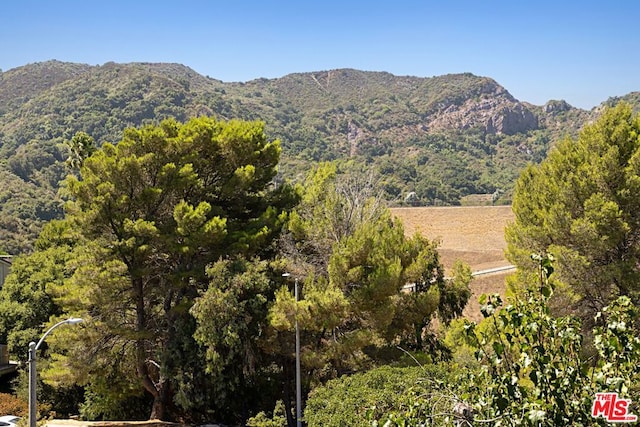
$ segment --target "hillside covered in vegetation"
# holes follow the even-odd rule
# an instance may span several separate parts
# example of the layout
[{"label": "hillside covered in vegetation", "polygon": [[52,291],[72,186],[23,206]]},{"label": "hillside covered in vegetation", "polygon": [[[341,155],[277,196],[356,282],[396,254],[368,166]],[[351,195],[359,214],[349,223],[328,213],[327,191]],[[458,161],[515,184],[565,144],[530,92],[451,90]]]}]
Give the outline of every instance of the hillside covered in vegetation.
[{"label": "hillside covered in vegetation", "polygon": [[[5,184],[0,192],[0,250],[12,253],[30,251],[43,222],[62,216],[62,201],[58,194],[59,182],[71,171],[64,165],[69,153],[67,142],[80,130],[92,136],[98,144],[121,141],[124,128],[156,123],[171,116],[182,122],[197,115],[265,121],[267,136],[280,139],[283,151],[279,168],[281,178],[300,180],[312,164],[325,160],[360,165],[376,174],[386,199],[393,204],[432,205],[455,205],[471,194],[493,194],[496,203],[509,203],[515,179],[526,164],[540,162],[554,142],[567,135],[575,135],[582,125],[598,116],[599,108],[586,112],[557,99],[539,107],[517,100],[493,79],[467,74],[459,74],[422,78],[346,69],[288,75],[277,79],[260,79],[243,83],[226,83],[200,74],[183,65],[145,63],[90,65],[47,61],[0,72],[0,173]],[[638,107],[638,93],[621,98]],[[607,103],[620,101],[612,98]]]}]

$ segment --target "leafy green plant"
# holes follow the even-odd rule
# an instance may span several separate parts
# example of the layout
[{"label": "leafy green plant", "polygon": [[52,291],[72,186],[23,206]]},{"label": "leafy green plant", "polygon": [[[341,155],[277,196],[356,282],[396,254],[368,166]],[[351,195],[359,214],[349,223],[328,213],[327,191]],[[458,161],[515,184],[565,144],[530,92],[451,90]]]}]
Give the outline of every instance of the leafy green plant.
[{"label": "leafy green plant", "polygon": [[[546,255],[536,255],[532,258],[538,263],[540,282],[526,289],[523,295],[514,297],[506,306],[499,295],[483,296],[481,311],[486,318],[480,326],[467,322],[466,327],[468,342],[475,343],[476,356],[481,364],[479,369],[473,369],[459,374],[456,384],[449,386],[449,398],[445,405],[448,410],[435,412],[430,395],[417,395],[377,420],[387,426],[430,425],[449,425],[454,420],[461,425],[527,426],[579,426],[606,425],[605,419],[592,417],[592,406],[597,393],[615,392],[634,401],[638,399],[638,390],[632,386],[638,381],[640,358],[640,340],[637,335],[638,311],[628,297],[620,297],[596,315],[598,324],[594,331],[594,343],[599,356],[592,358],[584,357],[583,335],[580,321],[572,316],[556,317],[550,313],[549,303],[555,289],[548,276],[553,272],[553,257]],[[455,408],[468,407],[467,417]]]},{"label": "leafy green plant", "polygon": [[591,422],[590,403],[594,396],[588,376],[588,367],[581,359],[582,337],[579,320],[571,317],[555,317],[550,314],[548,301],[554,290],[547,277],[552,273],[551,257],[535,255],[540,267],[541,281],[537,288],[528,288],[524,296],[503,307],[502,299],[498,295],[484,296],[480,300],[482,314],[492,326],[484,333],[476,335],[474,326],[469,324],[469,333],[476,336],[478,349],[476,355],[483,363],[483,370],[478,374],[486,385],[486,393],[477,410],[488,418],[497,418],[496,423],[501,424],[508,422],[517,425],[576,425]]},{"label": "leafy green plant", "polygon": [[255,416],[249,419],[246,425],[249,427],[287,427],[287,419],[285,413],[284,403],[280,400],[276,404],[272,416],[270,417],[264,412],[260,412]]},{"label": "leafy green plant", "polygon": [[426,396],[444,395],[451,371],[449,366],[441,364],[399,368],[387,366],[374,369],[368,372],[346,376],[330,381],[324,386],[318,387],[312,391],[307,402],[304,417],[309,427],[318,426],[371,426],[371,422],[382,418],[385,413],[393,411],[411,411],[417,409],[411,401]]}]

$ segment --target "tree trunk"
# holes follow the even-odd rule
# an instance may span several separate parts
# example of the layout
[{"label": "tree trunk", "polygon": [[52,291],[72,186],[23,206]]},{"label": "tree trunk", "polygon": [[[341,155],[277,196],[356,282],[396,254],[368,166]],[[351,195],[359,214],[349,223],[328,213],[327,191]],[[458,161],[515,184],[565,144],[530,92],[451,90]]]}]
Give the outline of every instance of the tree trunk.
[{"label": "tree trunk", "polygon": [[166,414],[167,398],[169,394],[169,390],[168,381],[163,380],[156,386],[157,392],[155,396],[154,394],[154,399],[151,412],[149,419],[152,420],[165,420]]},{"label": "tree trunk", "polygon": [[[135,344],[136,346],[136,370],[144,388],[152,395],[154,399],[150,416],[150,419],[162,419],[165,414],[167,388],[164,379],[160,378],[157,384],[152,379],[149,371],[146,348],[144,339],[138,339]],[[136,306],[136,321],[135,330],[139,333],[146,330],[146,317],[145,304],[143,290],[143,280],[139,278],[132,278],[132,289]]]},{"label": "tree trunk", "polygon": [[416,348],[416,349],[421,350],[423,349],[423,339],[424,325],[418,323],[414,325],[415,330]]},{"label": "tree trunk", "polygon": [[295,427],[296,423],[293,416],[293,410],[291,402],[292,402],[291,387],[292,382],[290,381],[291,377],[291,371],[288,367],[287,361],[285,361],[283,368],[283,385],[284,401],[285,411],[287,422],[287,427]]}]

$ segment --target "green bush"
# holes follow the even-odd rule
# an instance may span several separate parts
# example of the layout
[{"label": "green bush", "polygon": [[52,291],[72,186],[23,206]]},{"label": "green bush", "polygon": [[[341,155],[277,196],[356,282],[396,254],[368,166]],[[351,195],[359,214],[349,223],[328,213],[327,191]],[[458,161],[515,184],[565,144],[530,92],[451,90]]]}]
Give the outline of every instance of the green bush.
[{"label": "green bush", "polygon": [[248,427],[287,427],[287,419],[286,419],[284,403],[281,400],[277,401],[273,414],[270,418],[264,411],[260,412],[255,416],[249,419],[247,423]]},{"label": "green bush", "polygon": [[315,388],[309,396],[304,413],[304,417],[309,427],[318,426],[328,427],[335,426],[371,426],[371,420],[380,418],[385,413],[392,410],[405,407],[411,395],[428,393],[443,387],[450,368],[444,365],[427,365],[423,367],[409,367],[401,368],[386,366],[374,369],[368,372],[346,376],[330,381],[324,386]]}]

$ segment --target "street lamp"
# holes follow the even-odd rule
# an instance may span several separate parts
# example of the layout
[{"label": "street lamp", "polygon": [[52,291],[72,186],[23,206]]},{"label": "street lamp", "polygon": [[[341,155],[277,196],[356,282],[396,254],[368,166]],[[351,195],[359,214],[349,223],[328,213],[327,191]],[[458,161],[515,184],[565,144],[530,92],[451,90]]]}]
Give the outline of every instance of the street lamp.
[{"label": "street lamp", "polygon": [[59,322],[47,330],[37,343],[33,342],[29,343],[28,359],[29,367],[29,399],[28,403],[29,407],[29,427],[36,427],[36,406],[37,402],[36,389],[36,352],[42,344],[47,336],[56,328],[64,324],[78,324],[84,320],[80,318],[70,318]]},{"label": "street lamp", "polygon": [[[301,402],[301,379],[300,356],[300,339],[298,323],[297,308],[297,304],[296,304],[295,323],[295,334],[296,341],[295,345],[296,369],[296,415],[297,427],[302,427]],[[294,293],[295,297],[295,301],[298,302],[298,278],[295,278]],[[284,277],[288,277],[291,275],[289,273],[285,273],[281,275]]]}]

